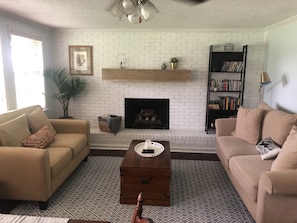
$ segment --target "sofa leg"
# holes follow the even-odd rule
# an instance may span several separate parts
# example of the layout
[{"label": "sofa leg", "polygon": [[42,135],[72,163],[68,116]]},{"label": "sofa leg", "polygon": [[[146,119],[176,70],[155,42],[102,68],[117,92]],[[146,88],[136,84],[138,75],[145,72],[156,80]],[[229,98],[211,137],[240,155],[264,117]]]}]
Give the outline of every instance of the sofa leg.
[{"label": "sofa leg", "polygon": [[39,204],[39,209],[42,210],[46,210],[47,209],[49,205],[49,201],[40,201]]},{"label": "sofa leg", "polygon": [[88,160],[88,156],[86,156],[83,161],[86,162]]}]

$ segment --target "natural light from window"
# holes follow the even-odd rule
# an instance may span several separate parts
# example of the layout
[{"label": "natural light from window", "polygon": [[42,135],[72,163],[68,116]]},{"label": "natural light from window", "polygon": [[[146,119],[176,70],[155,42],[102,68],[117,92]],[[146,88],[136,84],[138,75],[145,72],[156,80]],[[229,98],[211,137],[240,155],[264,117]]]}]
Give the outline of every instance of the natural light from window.
[{"label": "natural light from window", "polygon": [[3,113],[7,111],[6,94],[5,86],[5,82],[3,68],[3,62],[2,53],[1,40],[1,36],[0,38],[0,113]]},{"label": "natural light from window", "polygon": [[16,98],[17,104],[17,108],[20,108],[38,104],[45,108],[44,82],[43,71],[42,41],[40,39],[30,38],[24,36],[12,34],[11,37],[12,59],[13,67],[15,78]]}]

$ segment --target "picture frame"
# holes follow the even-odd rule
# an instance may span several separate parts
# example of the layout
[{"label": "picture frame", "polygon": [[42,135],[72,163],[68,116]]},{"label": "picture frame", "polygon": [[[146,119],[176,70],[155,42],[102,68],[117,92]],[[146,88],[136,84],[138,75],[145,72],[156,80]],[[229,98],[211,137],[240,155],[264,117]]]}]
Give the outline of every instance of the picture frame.
[{"label": "picture frame", "polygon": [[69,46],[69,59],[70,75],[93,75],[93,63],[92,46]]}]

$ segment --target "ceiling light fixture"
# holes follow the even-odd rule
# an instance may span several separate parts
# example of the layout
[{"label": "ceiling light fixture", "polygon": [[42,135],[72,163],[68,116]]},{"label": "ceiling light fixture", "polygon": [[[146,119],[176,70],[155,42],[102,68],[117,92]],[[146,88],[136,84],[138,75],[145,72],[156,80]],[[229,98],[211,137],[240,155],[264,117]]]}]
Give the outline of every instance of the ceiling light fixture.
[{"label": "ceiling light fixture", "polygon": [[147,0],[116,0],[113,2],[107,7],[106,11],[107,11],[115,18],[120,21],[124,15],[125,15],[130,23],[139,24],[137,23],[142,23],[143,21],[147,21],[154,17],[155,14],[159,12],[159,11],[151,1]]}]

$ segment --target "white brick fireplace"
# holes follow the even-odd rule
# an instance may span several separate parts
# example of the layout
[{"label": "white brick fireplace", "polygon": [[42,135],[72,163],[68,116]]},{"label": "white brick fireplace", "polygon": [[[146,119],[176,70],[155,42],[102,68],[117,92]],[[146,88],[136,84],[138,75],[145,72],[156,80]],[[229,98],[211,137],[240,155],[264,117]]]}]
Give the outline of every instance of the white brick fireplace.
[{"label": "white brick fireplace", "polygon": [[[92,148],[104,148],[113,149],[117,148],[126,149],[132,139],[142,139],[169,140],[173,151],[210,152],[215,152],[215,139],[213,134],[205,134],[204,129],[209,49],[210,44],[218,44],[223,45],[228,42],[234,43],[237,50],[241,50],[242,45],[249,44],[247,60],[246,88],[244,98],[244,107],[256,107],[259,100],[259,74],[263,71],[264,51],[264,30],[187,30],[175,31],[113,30],[60,30],[55,32],[54,40],[57,44],[54,53],[54,65],[63,65],[68,67],[68,45],[93,45],[93,61],[94,75],[86,77],[90,80],[88,94],[76,102],[71,101],[69,111],[71,116],[90,120],[92,132],[91,137]],[[97,117],[104,114],[112,114],[124,117],[124,98],[168,98],[170,102],[170,130],[146,130],[124,129],[124,122],[122,118],[122,127],[118,134],[104,133],[100,132],[98,124]],[[179,57],[178,69],[192,70],[192,82],[115,82],[102,80],[102,68],[120,68],[116,56],[120,54],[124,54],[127,58],[124,67],[134,69],[159,69],[164,62],[168,64],[171,57]],[[60,105],[56,106],[57,113],[61,112]]]}]

